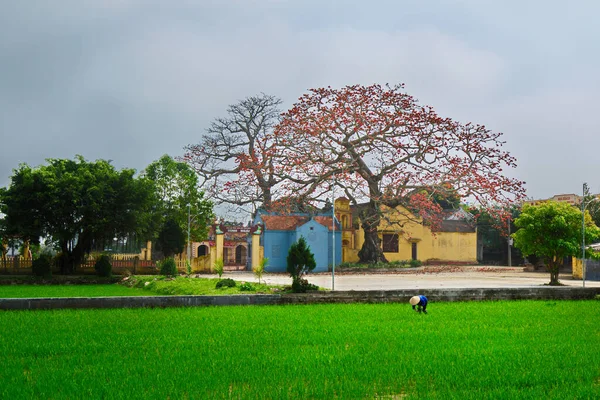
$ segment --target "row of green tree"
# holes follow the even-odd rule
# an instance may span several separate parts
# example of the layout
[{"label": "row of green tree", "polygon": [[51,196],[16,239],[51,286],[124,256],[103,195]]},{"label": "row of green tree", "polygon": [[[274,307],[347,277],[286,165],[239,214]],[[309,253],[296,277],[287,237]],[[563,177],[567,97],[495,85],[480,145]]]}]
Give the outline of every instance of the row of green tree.
[{"label": "row of green tree", "polygon": [[8,188],[0,188],[0,228],[1,248],[5,254],[8,240],[17,238],[27,244],[36,244],[42,240],[59,251],[60,273],[72,273],[92,250],[104,250],[105,243],[112,243],[114,238],[135,238],[155,241],[165,256],[182,252],[186,243],[188,226],[190,240],[202,240],[206,237],[209,224],[214,220],[213,205],[204,195],[198,184],[198,177],[190,166],[165,155],[148,166],[142,173],[138,174],[132,169],[116,169],[109,161],[99,160],[91,162],[78,155],[74,160],[64,159],[49,159],[45,165],[32,167],[24,163],[14,170]]}]

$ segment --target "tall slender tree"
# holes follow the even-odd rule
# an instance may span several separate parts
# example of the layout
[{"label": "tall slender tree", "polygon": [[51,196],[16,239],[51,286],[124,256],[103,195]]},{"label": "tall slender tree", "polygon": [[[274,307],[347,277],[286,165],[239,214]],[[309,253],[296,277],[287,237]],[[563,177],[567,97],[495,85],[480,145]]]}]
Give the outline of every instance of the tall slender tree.
[{"label": "tall slender tree", "polygon": [[181,231],[186,232],[190,228],[190,241],[201,241],[207,237],[209,224],[214,220],[213,205],[211,201],[205,198],[204,193],[199,186],[198,177],[194,171],[188,164],[176,161],[168,155],[164,155],[158,160],[153,162],[144,170],[143,175],[154,184],[158,201],[158,206],[156,212],[160,217],[161,232],[166,229],[173,233],[173,226],[167,226],[168,221],[170,225],[174,222],[179,225]]}]

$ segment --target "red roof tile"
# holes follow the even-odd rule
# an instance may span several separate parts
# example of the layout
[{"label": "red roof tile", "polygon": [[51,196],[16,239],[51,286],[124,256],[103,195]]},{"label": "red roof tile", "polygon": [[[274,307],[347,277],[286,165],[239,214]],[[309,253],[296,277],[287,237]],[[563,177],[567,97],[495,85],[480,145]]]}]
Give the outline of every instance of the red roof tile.
[{"label": "red roof tile", "polygon": [[[315,216],[314,219],[317,222],[322,225],[326,227],[331,231],[332,229],[332,217],[322,216]],[[338,229],[337,226],[336,229]]]},{"label": "red roof tile", "polygon": [[265,225],[266,229],[271,230],[294,230],[299,226],[307,222],[309,219],[308,217],[300,216],[275,216],[263,215],[262,219]]}]

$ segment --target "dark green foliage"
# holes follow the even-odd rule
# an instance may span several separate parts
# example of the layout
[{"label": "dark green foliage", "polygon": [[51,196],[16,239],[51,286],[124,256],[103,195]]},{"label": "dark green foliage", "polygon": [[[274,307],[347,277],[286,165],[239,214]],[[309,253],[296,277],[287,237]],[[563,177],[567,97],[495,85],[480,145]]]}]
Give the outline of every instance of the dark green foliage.
[{"label": "dark green foliage", "polygon": [[218,288],[231,287],[235,287],[236,285],[236,281],[232,279],[228,278],[224,278],[226,279],[222,279],[217,282],[215,287],[218,289]]},{"label": "dark green foliage", "polygon": [[182,253],[186,244],[186,234],[175,219],[168,219],[165,223],[158,236],[157,243],[157,248],[162,251],[165,257],[170,257],[176,254]]},{"label": "dark green foliage", "polygon": [[0,212],[5,214],[5,229],[7,234],[17,235],[25,240],[48,236],[65,255],[60,267],[62,273],[72,273],[81,263],[95,241],[101,241],[107,238],[122,237],[133,232],[144,237],[152,230],[153,210],[156,201],[153,183],[145,179],[134,178],[135,171],[131,169],[116,170],[109,161],[101,160],[90,162],[78,155],[75,160],[59,159],[48,159],[47,165],[32,168],[25,164],[20,165],[13,173],[9,187],[0,193]]},{"label": "dark green foliage", "polygon": [[45,277],[49,277],[52,275],[51,266],[51,258],[46,255],[41,255],[40,257],[32,261],[32,273],[37,276]]},{"label": "dark green foliage", "polygon": [[295,292],[305,292],[306,283],[301,282],[303,275],[313,270],[316,266],[316,262],[314,256],[303,237],[300,237],[300,239],[290,247],[287,258],[287,271],[291,276],[293,280],[292,289]]},{"label": "dark green foliage", "polygon": [[160,159],[151,163],[144,171],[144,176],[154,183],[158,202],[156,212],[163,222],[163,226],[167,220],[175,221],[183,231],[187,232],[189,221],[190,233],[190,240],[195,241],[201,241],[206,239],[210,224],[214,218],[212,202],[204,198],[204,192],[199,189],[198,175],[187,163],[177,161],[167,155],[163,155]]},{"label": "dark green foliage", "polygon": [[292,291],[296,293],[304,293],[310,290],[317,290],[320,288],[319,287],[315,285],[308,282],[308,280],[299,278],[300,279],[294,279],[292,283]]},{"label": "dark green foliage", "polygon": [[242,291],[255,291],[256,289],[252,283],[248,282],[244,282],[239,286],[239,290]]},{"label": "dark green foliage", "polygon": [[[476,217],[477,237],[477,241],[479,249],[478,254],[478,261],[483,264],[488,265],[508,265],[508,225],[502,222],[495,216],[491,215],[489,211],[482,207],[471,207],[466,210]],[[521,211],[520,207],[514,206],[509,209],[511,217],[510,226],[511,233],[518,229],[514,223],[515,219],[519,217]],[[518,248],[512,246],[511,257],[511,262],[513,265],[520,264],[524,257]]]},{"label": "dark green foliage", "polygon": [[111,260],[109,256],[105,254],[104,254],[99,257],[94,266],[94,268],[98,276],[103,277],[108,277],[112,276],[112,265]]},{"label": "dark green foliage", "polygon": [[409,263],[410,267],[414,268],[422,266],[422,262],[419,260],[410,260]]},{"label": "dark green foliage", "polygon": [[287,258],[287,272],[295,279],[299,278],[303,275],[313,270],[316,266],[316,262],[314,256],[303,237],[300,237],[300,239],[290,247]]},{"label": "dark green foliage", "polygon": [[160,265],[160,271],[161,275],[170,276],[176,276],[177,274],[177,267],[174,258],[170,257],[163,260]]}]

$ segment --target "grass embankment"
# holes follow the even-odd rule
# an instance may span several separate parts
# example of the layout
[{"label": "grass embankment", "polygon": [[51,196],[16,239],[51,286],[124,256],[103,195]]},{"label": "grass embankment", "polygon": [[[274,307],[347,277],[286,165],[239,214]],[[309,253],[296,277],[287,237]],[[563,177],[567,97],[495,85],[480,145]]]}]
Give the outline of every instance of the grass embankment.
[{"label": "grass embankment", "polygon": [[236,282],[236,287],[229,287],[215,288],[220,279],[216,278],[190,278],[184,277],[170,278],[162,276],[133,276],[120,283],[129,287],[144,289],[158,295],[209,295],[251,293],[274,293],[283,291],[282,286],[269,286],[264,284],[252,283],[248,283]]},{"label": "grass embankment", "polygon": [[[25,280],[28,284],[0,285],[0,298],[29,298],[52,297],[100,297],[123,296],[182,295],[210,295],[252,293],[275,293],[284,290],[279,286],[268,286],[263,284],[251,283],[244,285],[238,281],[235,287],[216,289],[217,278],[189,278],[185,277],[169,278],[162,276],[132,276],[119,283],[93,284],[79,284],[75,285],[67,284],[56,285],[48,284],[30,284],[35,281]],[[79,279],[79,283],[84,282]]]},{"label": "grass embankment", "polygon": [[458,398],[463,399],[501,398],[537,399],[544,398],[600,398],[600,368],[598,322],[600,318],[600,301],[503,301],[498,302],[430,303],[428,316],[414,313],[407,304],[222,307],[159,309],[16,311],[0,312],[0,383],[0,398],[14,399],[45,398],[64,399],[68,398],[289,399],[384,399]]}]

